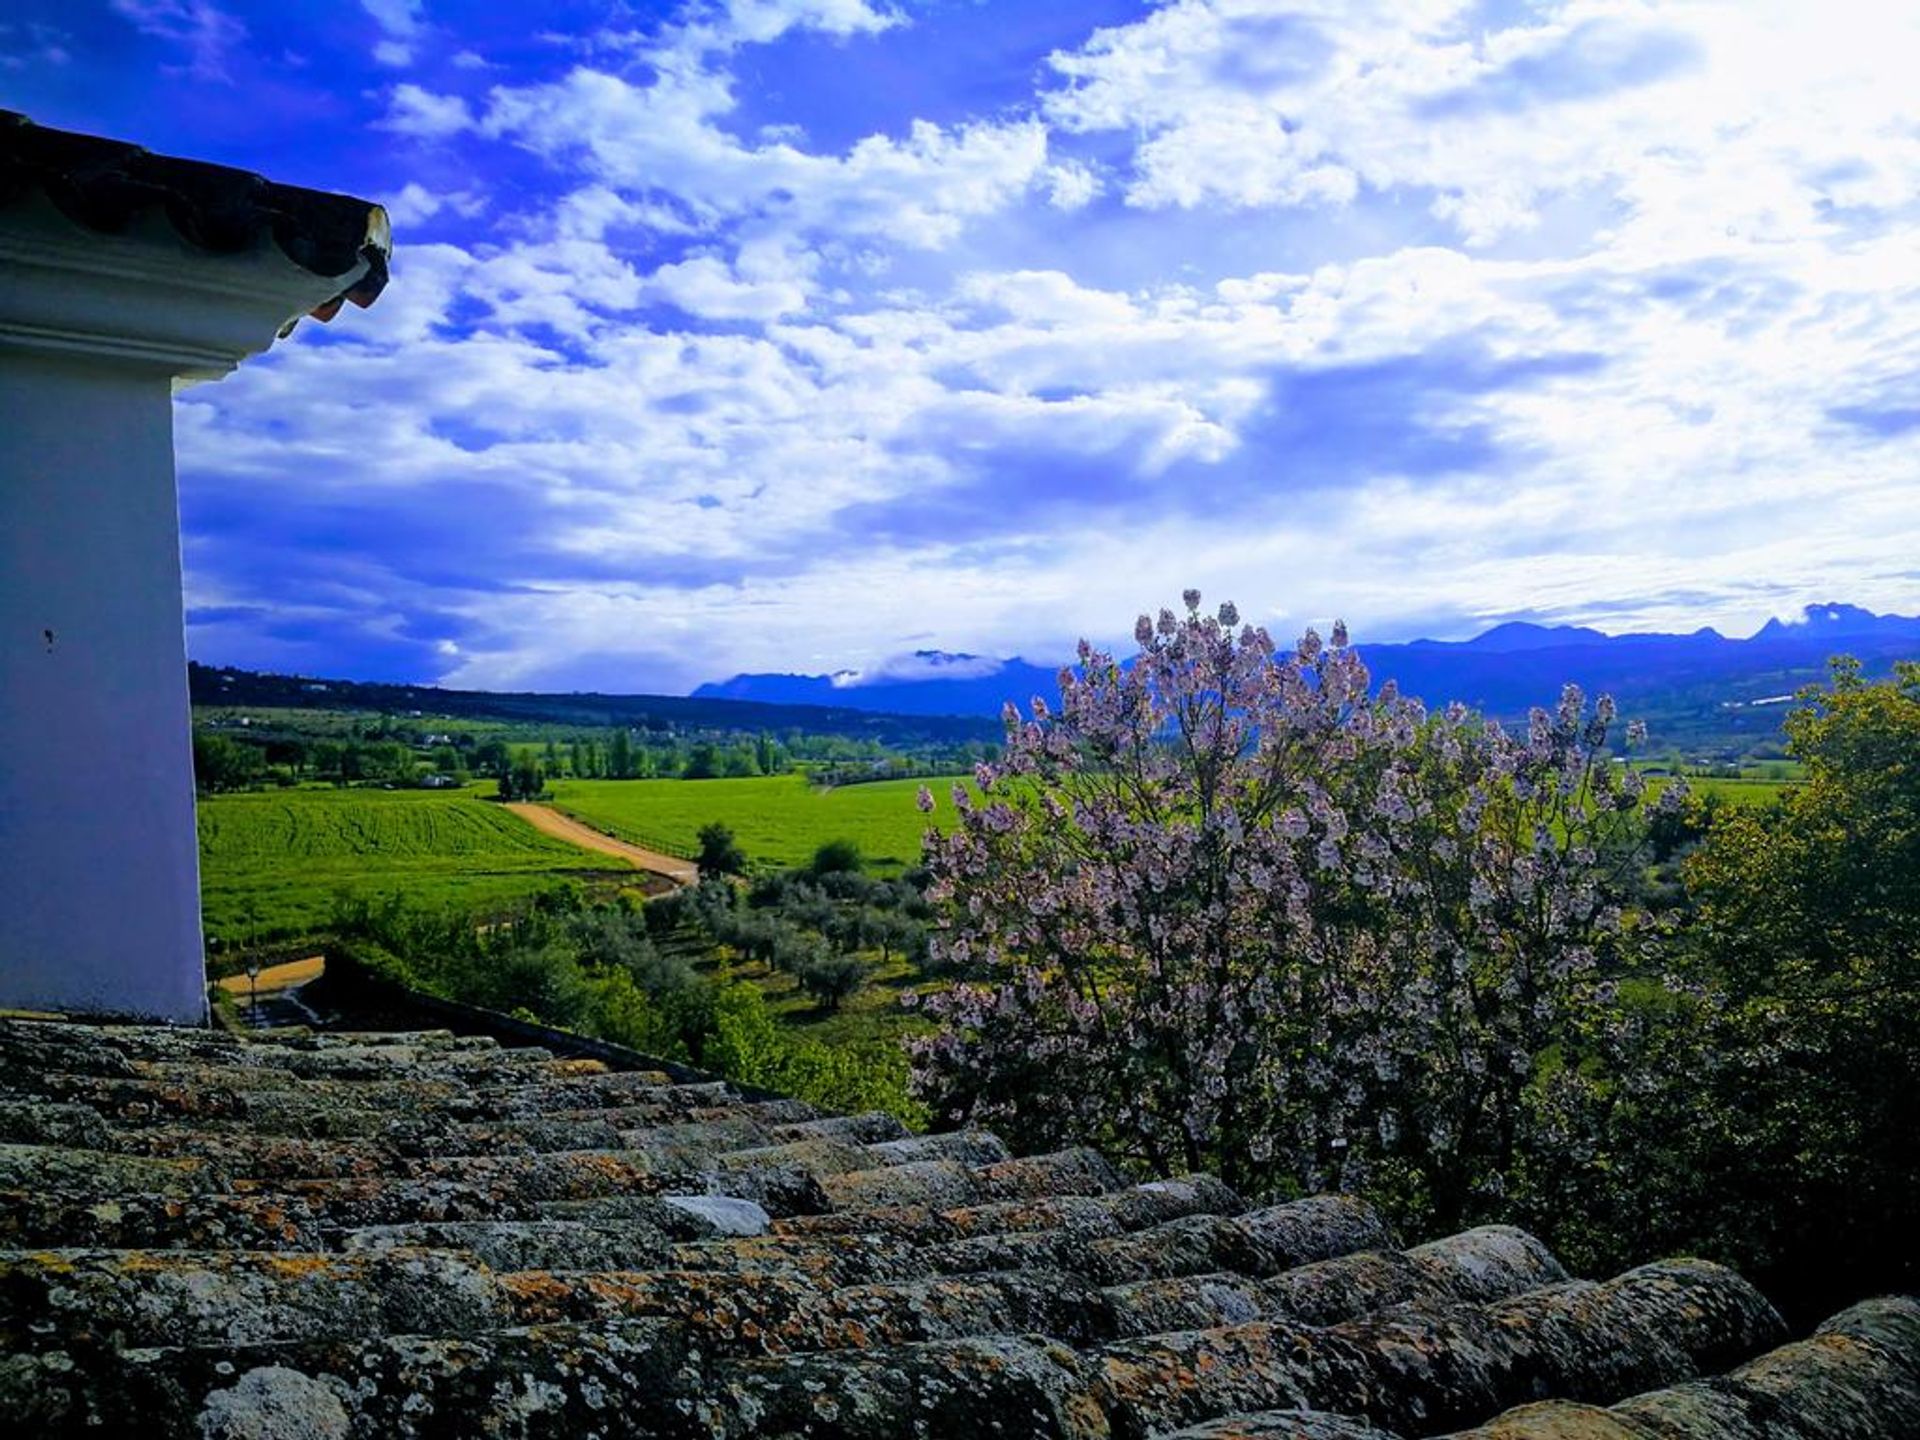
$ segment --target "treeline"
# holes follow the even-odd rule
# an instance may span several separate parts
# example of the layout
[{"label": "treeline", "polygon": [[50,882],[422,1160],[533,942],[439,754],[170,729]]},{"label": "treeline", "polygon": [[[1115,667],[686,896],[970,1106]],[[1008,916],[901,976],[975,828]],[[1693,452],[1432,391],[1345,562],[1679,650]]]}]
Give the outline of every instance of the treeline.
[{"label": "treeline", "polygon": [[504,693],[290,676],[189,663],[191,702],[197,707],[296,709],[318,714],[347,712],[452,717],[456,723],[495,721],[547,731],[573,730],[600,731],[621,727],[653,733],[755,734],[762,731],[838,737],[906,751],[997,741],[999,722],[989,717],[883,714],[836,706],[777,704],[721,699],[644,695]]},{"label": "treeline", "polygon": [[441,731],[382,718],[356,725],[352,734],[314,737],[282,724],[240,724],[238,720],[204,721],[195,728],[193,743],[196,784],[205,793],[308,784],[451,787],[477,779],[510,779],[516,795],[525,789],[528,765],[539,767],[535,795],[549,779],[718,779],[782,775],[803,768],[827,784],[954,772],[997,754],[998,746],[985,742],[961,742],[910,753],[893,752],[877,741],[795,732],[780,734],[665,735],[624,727],[531,739]]},{"label": "treeline", "polygon": [[787,773],[812,747],[803,738],[789,744],[766,734],[736,739],[651,742],[619,728],[605,735],[528,743],[495,736],[483,740],[466,733],[390,738],[371,726],[369,735],[319,739],[249,727],[244,729],[197,729],[194,736],[195,781],[203,791],[216,792],[313,782],[353,785],[463,784],[475,778],[508,778],[517,766],[538,765],[542,778],[644,779],[746,777]]}]

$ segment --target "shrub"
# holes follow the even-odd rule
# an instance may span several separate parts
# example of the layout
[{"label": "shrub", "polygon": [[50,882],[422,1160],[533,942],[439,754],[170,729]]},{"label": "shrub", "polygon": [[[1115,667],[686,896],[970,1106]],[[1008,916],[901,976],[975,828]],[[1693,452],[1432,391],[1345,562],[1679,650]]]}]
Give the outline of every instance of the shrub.
[{"label": "shrub", "polygon": [[811,874],[817,878],[836,874],[859,873],[864,869],[865,861],[859,846],[851,840],[840,839],[827,842],[817,849],[808,867]]},{"label": "shrub", "polygon": [[1207,1168],[1250,1194],[1369,1185],[1417,1227],[1452,1228],[1506,1208],[1500,1197],[1530,1170],[1577,1152],[1584,1137],[1564,1133],[1562,1090],[1588,1086],[1628,938],[1615,899],[1639,870],[1639,776],[1606,762],[1612,703],[1590,706],[1574,686],[1516,737],[1458,707],[1437,716],[1371,680],[1339,625],[1329,646],[1310,630],[1289,656],[1227,606],[1204,618],[1191,591],[1185,616],[1141,617],[1131,665],[1082,643],[1078,671],[1062,671],[1060,713],[1036,698],[1029,719],[1009,710],[1004,760],[976,767],[977,792],[955,787],[958,827],[928,839],[929,894],[945,917],[933,943],[934,963],[978,976],[924,1001],[942,1032],[916,1044],[916,1084],[943,1123],[993,1122],[1029,1144],[1094,1143],[1157,1175]]}]

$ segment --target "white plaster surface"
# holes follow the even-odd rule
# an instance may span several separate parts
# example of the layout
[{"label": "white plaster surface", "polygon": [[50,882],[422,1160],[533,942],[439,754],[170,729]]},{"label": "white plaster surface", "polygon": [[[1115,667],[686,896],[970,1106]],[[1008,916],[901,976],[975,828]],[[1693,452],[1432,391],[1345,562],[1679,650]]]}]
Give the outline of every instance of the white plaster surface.
[{"label": "white plaster surface", "polygon": [[353,284],[361,271],[330,278],[307,273],[270,245],[245,255],[208,256],[181,241],[157,211],[121,236],[84,231],[37,198],[0,209],[0,1007],[125,1014],[192,1024],[206,1019],[177,498],[172,447],[172,394],[176,384],[216,378],[270,345],[288,321]]},{"label": "white plaster surface", "polygon": [[0,1005],[18,1008],[126,1012],[183,1022],[201,1021],[205,1005],[169,373],[87,357],[0,350],[0,893]]}]

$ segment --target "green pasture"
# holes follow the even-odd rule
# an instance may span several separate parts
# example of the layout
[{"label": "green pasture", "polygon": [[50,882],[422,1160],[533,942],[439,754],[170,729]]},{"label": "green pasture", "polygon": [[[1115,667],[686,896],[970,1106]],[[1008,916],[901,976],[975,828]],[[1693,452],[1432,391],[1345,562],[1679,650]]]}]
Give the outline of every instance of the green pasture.
[{"label": "green pasture", "polygon": [[209,938],[227,944],[264,942],[298,936],[324,928],[339,894],[372,897],[403,892],[414,903],[483,908],[508,905],[548,887],[557,879],[618,872],[618,863],[546,836],[471,788],[459,790],[314,789],[209,796],[199,799],[198,814],[204,923]]},{"label": "green pasture", "polygon": [[939,805],[933,820],[952,819],[951,779],[882,781],[823,789],[796,775],[699,781],[661,780],[622,781],[560,780],[550,785],[550,801],[556,808],[621,839],[671,854],[691,856],[697,852],[697,831],[712,822],[727,824],[751,862],[762,865],[804,865],[821,845],[833,840],[853,840],[876,873],[894,873],[918,862],[927,819],[914,802],[922,783],[932,790]]},{"label": "green pasture", "polygon": [[[1725,804],[1756,807],[1770,805],[1779,800],[1794,781],[1743,775],[1739,778],[1690,776],[1685,777],[1690,792],[1697,797],[1713,795]],[[1647,787],[1647,800],[1655,798],[1668,782],[1663,776],[1649,777]]]}]

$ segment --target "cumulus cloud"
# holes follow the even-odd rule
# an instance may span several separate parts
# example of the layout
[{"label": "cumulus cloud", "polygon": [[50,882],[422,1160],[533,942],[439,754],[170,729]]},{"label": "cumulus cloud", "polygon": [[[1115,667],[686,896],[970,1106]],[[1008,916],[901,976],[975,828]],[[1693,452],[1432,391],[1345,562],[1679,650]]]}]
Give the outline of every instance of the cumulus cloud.
[{"label": "cumulus cloud", "polygon": [[198,80],[231,83],[230,58],[247,38],[247,27],[236,17],[207,0],[110,0],[111,9],[134,25],[141,32],[180,47],[186,54],[185,72]]},{"label": "cumulus cloud", "polygon": [[[502,685],[677,688],[745,668],[916,674],[928,647],[1047,658],[1194,583],[1285,631],[1339,611],[1376,639],[1512,616],[1741,629],[1814,597],[1913,610],[1920,277],[1920,141],[1893,57],[1920,55],[1916,16],[1862,3],[1835,21],[1789,5],[1590,0],[1505,12],[1439,0],[1174,0],[1022,63],[1038,83],[1022,103],[984,107],[913,84],[846,110],[844,67],[925,64],[906,10],[858,0],[734,0],[524,55],[378,85],[390,139],[415,168],[390,200],[403,232],[394,285],[372,310],[296,340],[178,406],[190,583],[205,657]],[[368,6],[391,44],[418,43],[417,5]],[[797,56],[832,55],[810,92]],[[759,94],[776,71],[794,96]]]},{"label": "cumulus cloud", "polygon": [[416,181],[409,181],[385,203],[392,222],[400,227],[421,224],[445,212],[471,220],[486,209],[485,197],[474,191],[439,192],[430,190]]},{"label": "cumulus cloud", "polygon": [[466,100],[458,96],[438,95],[410,82],[395,86],[388,113],[381,123],[385,128],[400,134],[425,139],[447,138],[475,128],[474,118]]}]

